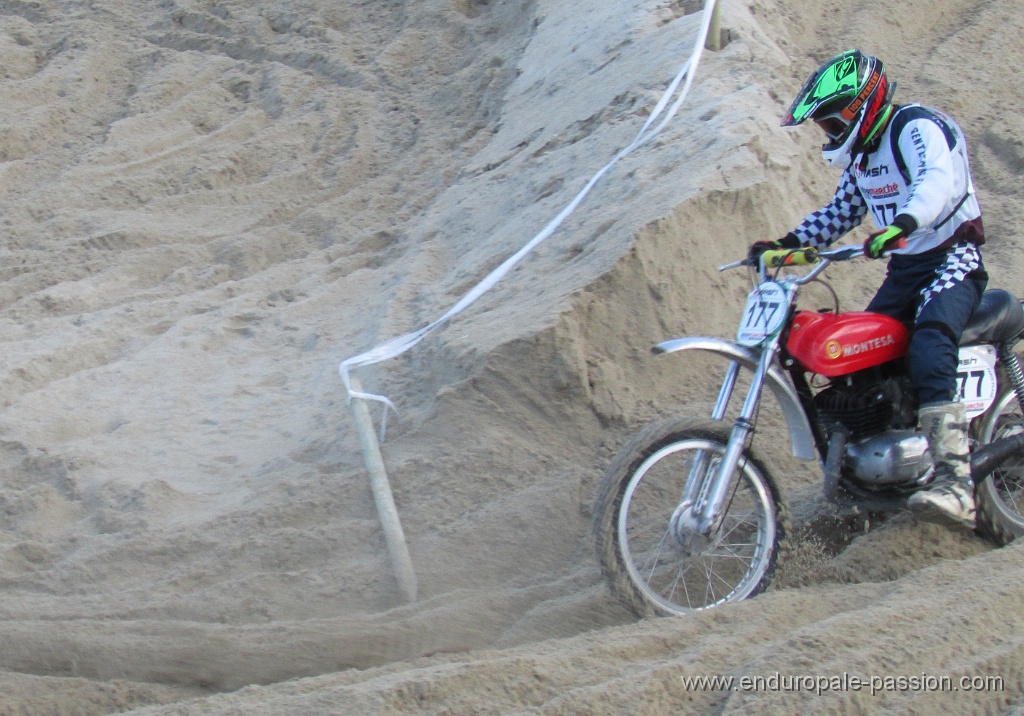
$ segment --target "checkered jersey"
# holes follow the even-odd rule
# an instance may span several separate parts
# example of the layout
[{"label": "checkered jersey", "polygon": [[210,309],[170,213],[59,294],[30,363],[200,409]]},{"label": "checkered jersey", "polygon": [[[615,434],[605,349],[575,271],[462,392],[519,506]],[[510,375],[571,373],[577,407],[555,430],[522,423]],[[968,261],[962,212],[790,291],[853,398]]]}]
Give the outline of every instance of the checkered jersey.
[{"label": "checkered jersey", "polygon": [[843,173],[832,202],[823,208],[808,215],[793,232],[799,239],[803,245],[818,248],[826,247],[862,223],[868,207],[859,191],[850,165]]},{"label": "checkered jersey", "polygon": [[961,241],[951,249],[946,261],[937,273],[937,277],[931,284],[921,291],[922,300],[918,309],[918,315],[931,298],[943,291],[951,288],[962,282],[973,272],[979,269],[981,265],[981,258],[980,253],[976,245],[968,241]]}]

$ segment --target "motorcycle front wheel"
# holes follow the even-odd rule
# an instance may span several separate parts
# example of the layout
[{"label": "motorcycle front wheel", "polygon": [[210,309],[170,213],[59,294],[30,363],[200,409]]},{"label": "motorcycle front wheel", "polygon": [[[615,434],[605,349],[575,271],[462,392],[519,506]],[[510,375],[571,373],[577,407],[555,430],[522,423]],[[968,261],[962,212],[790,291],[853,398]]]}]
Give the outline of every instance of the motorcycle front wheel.
[{"label": "motorcycle front wheel", "polygon": [[[994,471],[976,487],[977,513],[977,531],[1001,547],[1024,535],[1024,461],[1020,458],[1010,458]],[[1014,391],[1010,389],[1002,393],[993,408],[994,412],[978,437],[978,444],[987,444],[1008,436],[1024,433],[1024,417]]]},{"label": "motorcycle front wheel", "polygon": [[786,526],[779,491],[761,459],[747,451],[741,458],[735,489],[727,498],[723,523],[713,536],[701,536],[672,525],[688,476],[695,471],[711,477],[716,473],[728,441],[729,428],[725,423],[685,418],[674,418],[652,424],[625,445],[607,470],[598,491],[594,517],[594,529],[601,568],[614,596],[637,616],[681,614],[747,598],[765,590],[772,577]]}]

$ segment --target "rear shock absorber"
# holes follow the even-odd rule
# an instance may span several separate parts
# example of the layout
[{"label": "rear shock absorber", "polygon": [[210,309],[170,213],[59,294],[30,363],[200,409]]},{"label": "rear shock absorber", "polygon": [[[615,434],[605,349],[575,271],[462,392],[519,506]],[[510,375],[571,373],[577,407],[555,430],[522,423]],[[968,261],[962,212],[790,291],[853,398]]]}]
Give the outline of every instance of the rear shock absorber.
[{"label": "rear shock absorber", "polygon": [[1009,378],[1015,389],[1019,406],[1024,414],[1024,370],[1018,357],[1013,351],[1009,344],[1001,344],[999,347],[999,353],[1000,359],[1006,370]]}]

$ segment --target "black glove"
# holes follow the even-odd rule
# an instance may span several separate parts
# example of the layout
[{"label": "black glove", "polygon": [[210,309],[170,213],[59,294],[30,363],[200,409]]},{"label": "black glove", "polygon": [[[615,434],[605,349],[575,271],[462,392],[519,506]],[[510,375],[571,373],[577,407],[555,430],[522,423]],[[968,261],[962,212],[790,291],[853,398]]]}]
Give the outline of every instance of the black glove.
[{"label": "black glove", "polygon": [[770,250],[796,249],[801,247],[801,242],[792,232],[781,239],[770,241],[758,241],[752,244],[748,251],[748,261],[756,267],[763,253]]}]

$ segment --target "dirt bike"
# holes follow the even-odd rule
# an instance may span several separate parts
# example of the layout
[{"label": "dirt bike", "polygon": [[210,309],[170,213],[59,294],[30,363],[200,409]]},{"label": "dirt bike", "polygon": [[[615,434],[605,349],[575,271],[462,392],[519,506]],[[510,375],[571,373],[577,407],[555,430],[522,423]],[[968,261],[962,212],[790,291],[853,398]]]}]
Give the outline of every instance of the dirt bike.
[{"label": "dirt bike", "polygon": [[[910,336],[906,325],[883,314],[841,311],[833,290],[834,308],[821,311],[796,310],[798,293],[832,263],[864,256],[860,245],[830,250],[767,251],[758,262],[749,258],[719,268],[756,267],[758,279],[747,300],[735,341],[712,337],[688,337],[665,341],[654,348],[654,354],[710,353],[726,359],[729,365],[710,418],[675,417],[653,423],[634,437],[615,457],[598,488],[593,526],[603,572],[614,595],[638,616],[679,614],[752,597],[769,586],[789,524],[785,498],[763,455],[752,443],[763,392],[770,388],[785,418],[791,452],[798,459],[820,461],[826,499],[890,512],[905,509],[908,496],[932,483],[935,463],[926,437],[917,431],[917,406],[905,363]],[[965,330],[959,351],[958,399],[966,404],[972,448],[971,461],[977,504],[977,531],[1001,546],[1024,533],[1024,370],[1012,348],[1024,335],[1023,303],[1005,290],[988,290]],[[724,419],[742,370],[750,371],[749,387],[738,416],[730,427]]]}]

